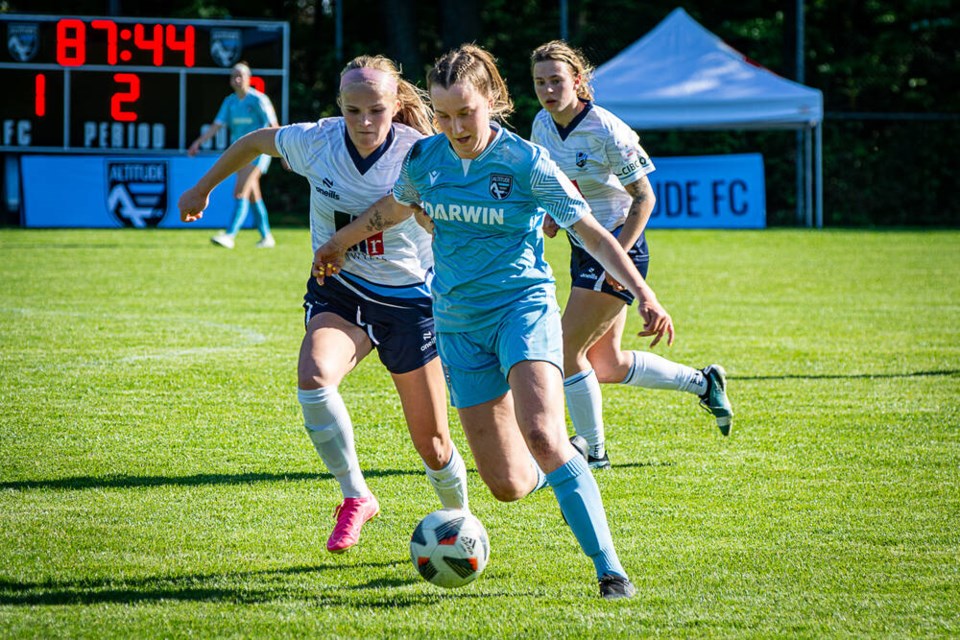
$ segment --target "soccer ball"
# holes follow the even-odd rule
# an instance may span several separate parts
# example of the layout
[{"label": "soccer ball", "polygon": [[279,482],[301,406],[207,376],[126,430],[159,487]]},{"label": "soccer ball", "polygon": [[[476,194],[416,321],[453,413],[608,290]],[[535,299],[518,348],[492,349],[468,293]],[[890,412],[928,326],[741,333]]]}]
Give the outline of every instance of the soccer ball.
[{"label": "soccer ball", "polygon": [[411,560],[419,573],[424,579],[438,586],[448,588],[461,587],[475,580],[483,571],[489,559],[489,540],[482,523],[468,511],[459,509],[442,509],[430,513],[419,522],[412,535],[410,543]]}]

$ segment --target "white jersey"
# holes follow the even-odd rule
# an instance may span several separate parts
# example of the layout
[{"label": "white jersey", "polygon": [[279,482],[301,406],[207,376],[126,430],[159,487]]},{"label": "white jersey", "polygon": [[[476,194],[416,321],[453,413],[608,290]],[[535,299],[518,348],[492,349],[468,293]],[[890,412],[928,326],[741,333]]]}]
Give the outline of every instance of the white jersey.
[{"label": "white jersey", "polygon": [[624,186],[633,183],[654,170],[654,165],[640,144],[638,135],[616,116],[591,102],[586,102],[584,110],[566,127],[559,127],[545,109],[537,114],[532,127],[531,141],[546,148],[552,158],[577,187],[589,205],[594,216],[609,231],[623,224],[632,201]]},{"label": "white jersey", "polygon": [[[366,158],[361,158],[348,138],[343,118],[334,116],[314,123],[302,123],[281,127],[276,134],[276,146],[293,171],[307,177],[311,191],[310,227],[314,252],[339,230],[381,198],[391,193],[402,163],[410,147],[424,136],[414,129],[394,122],[390,135],[382,147]],[[430,235],[411,217],[401,223],[375,235],[348,250],[342,270],[370,282],[390,286],[404,286],[425,282],[433,263]]]}]

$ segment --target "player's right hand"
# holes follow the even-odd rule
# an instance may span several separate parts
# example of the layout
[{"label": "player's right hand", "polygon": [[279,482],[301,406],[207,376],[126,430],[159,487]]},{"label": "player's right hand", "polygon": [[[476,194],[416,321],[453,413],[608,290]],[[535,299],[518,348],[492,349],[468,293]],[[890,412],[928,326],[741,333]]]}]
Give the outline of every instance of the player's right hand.
[{"label": "player's right hand", "polygon": [[195,185],[183,193],[178,200],[178,208],[180,212],[181,221],[188,223],[201,219],[203,216],[203,211],[207,208],[209,201],[209,194],[200,190]]},{"label": "player's right hand", "polygon": [[655,336],[649,347],[654,347],[666,334],[668,347],[673,345],[675,335],[675,331],[671,317],[655,298],[639,301],[638,310],[644,322],[643,330],[638,333],[639,336]]},{"label": "player's right hand", "polygon": [[544,234],[549,238],[552,238],[556,236],[558,232],[560,227],[552,217],[548,213],[544,218],[542,226]]},{"label": "player's right hand", "polygon": [[190,157],[196,156],[200,148],[200,144],[197,142],[193,142],[187,151],[187,155]]},{"label": "player's right hand", "polygon": [[329,241],[317,249],[315,253],[311,273],[319,285],[323,285],[325,277],[338,274],[345,260],[345,256],[346,250],[332,238]]}]

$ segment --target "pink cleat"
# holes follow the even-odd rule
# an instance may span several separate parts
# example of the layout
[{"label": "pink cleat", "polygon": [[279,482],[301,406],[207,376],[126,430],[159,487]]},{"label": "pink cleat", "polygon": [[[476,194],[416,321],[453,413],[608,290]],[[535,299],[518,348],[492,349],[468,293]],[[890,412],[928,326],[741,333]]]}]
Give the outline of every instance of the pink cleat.
[{"label": "pink cleat", "polygon": [[334,513],[337,523],[327,542],[327,550],[332,553],[342,553],[357,544],[362,526],[369,520],[379,514],[379,505],[375,496],[371,495],[363,498],[345,498],[341,504],[337,507]]}]

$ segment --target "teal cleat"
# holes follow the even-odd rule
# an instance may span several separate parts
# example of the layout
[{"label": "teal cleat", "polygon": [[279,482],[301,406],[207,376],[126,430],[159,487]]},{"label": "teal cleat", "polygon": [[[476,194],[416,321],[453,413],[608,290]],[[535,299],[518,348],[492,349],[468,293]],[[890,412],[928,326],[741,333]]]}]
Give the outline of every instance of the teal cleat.
[{"label": "teal cleat", "polygon": [[715,417],[719,429],[723,436],[729,436],[732,426],[733,410],[726,393],[726,373],[722,366],[713,363],[702,370],[703,374],[707,381],[707,392],[700,397],[700,405]]}]

